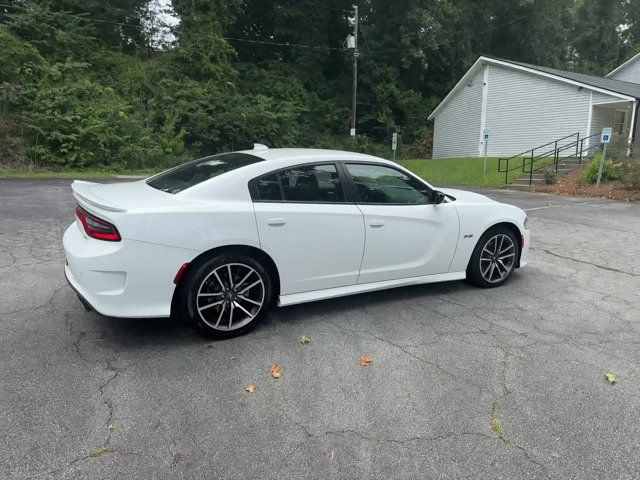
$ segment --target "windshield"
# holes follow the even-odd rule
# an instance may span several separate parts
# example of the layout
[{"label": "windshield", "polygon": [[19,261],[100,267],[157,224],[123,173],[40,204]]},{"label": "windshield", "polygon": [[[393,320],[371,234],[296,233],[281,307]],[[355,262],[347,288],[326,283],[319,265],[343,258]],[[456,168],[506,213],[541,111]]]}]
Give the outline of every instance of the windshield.
[{"label": "windshield", "polygon": [[195,160],[166,171],[148,179],[146,183],[152,187],[168,193],[175,194],[207,180],[225,173],[264,160],[261,158],[253,155],[241,153],[224,153]]}]

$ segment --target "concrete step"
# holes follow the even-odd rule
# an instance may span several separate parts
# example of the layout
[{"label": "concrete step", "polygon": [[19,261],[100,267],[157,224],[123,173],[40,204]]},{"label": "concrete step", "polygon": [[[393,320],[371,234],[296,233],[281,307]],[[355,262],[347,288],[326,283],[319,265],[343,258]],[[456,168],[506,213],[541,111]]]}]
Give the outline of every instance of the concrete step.
[{"label": "concrete step", "polygon": [[[533,179],[544,179],[544,174],[542,173],[534,173],[531,177]],[[530,175],[527,173],[523,175],[517,180],[521,180],[525,179],[528,181],[530,177]]]},{"label": "concrete step", "polygon": [[506,185],[505,184],[504,189],[510,190],[523,191],[529,191],[531,190],[531,186],[527,185],[511,184],[510,185]]},{"label": "concrete step", "polygon": [[[579,166],[580,164],[578,160],[561,160],[559,163],[559,164],[564,165],[572,165]],[[583,161],[582,163],[584,164],[585,162]]]},{"label": "concrete step", "polygon": [[[561,165],[566,165],[579,166],[581,165],[578,160],[562,160],[558,163]],[[588,161],[583,160],[582,162],[583,166],[585,163],[588,163]]]},{"label": "concrete step", "polygon": [[[512,185],[529,185],[529,178],[521,178],[515,180],[510,184]],[[544,178],[535,178],[531,179],[531,184],[543,184],[544,182]]]}]

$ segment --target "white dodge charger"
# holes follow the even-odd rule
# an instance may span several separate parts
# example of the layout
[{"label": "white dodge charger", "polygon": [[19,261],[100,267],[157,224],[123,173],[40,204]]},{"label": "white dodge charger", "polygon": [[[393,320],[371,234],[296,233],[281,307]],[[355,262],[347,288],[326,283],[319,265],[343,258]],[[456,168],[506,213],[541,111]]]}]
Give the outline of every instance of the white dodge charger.
[{"label": "white dodge charger", "polygon": [[502,285],[516,268],[526,265],[529,240],[526,214],[515,206],[499,203],[476,193],[446,189],[438,190],[395,163],[364,154],[312,149],[270,149],[257,144],[253,150],[220,154],[192,161],[141,181],[107,184],[76,181],[71,185],[77,203],[75,223],[66,230],[63,240],[66,256],[65,275],[85,307],[111,317],[166,317],[173,314],[186,316],[201,330],[217,338],[232,337],[255,326],[275,301],[282,306],[407,285],[466,279],[483,288]]}]

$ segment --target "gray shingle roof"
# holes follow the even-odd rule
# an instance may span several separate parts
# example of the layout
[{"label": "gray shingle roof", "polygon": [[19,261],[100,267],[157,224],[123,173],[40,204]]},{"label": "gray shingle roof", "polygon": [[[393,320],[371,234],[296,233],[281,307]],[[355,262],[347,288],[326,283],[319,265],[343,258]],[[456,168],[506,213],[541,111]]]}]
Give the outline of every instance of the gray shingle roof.
[{"label": "gray shingle roof", "polygon": [[488,58],[528,68],[574,81],[613,92],[618,93],[636,98],[640,98],[640,84],[616,80],[600,77],[545,67],[495,57],[485,56]]}]

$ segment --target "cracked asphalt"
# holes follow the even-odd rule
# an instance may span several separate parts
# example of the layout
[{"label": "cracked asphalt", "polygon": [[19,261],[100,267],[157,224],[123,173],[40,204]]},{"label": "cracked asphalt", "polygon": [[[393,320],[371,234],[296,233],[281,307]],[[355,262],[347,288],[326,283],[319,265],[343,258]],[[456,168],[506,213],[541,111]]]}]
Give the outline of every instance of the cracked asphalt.
[{"label": "cracked asphalt", "polygon": [[[461,282],[404,288],[274,310],[256,330],[240,338],[215,343],[198,336],[188,325],[165,319],[138,320],[110,319],[85,311],[64,279],[61,237],[74,215],[69,180],[0,180],[0,419],[0,478],[201,479],[336,479],[491,478],[616,479],[640,477],[640,208],[635,204],[501,191],[483,191],[489,196],[528,209],[532,241],[531,262],[500,289],[482,290]],[[283,366],[283,377],[276,380],[266,371],[273,362]],[[362,355],[373,358],[372,366],[358,366]],[[619,381],[611,386],[603,376],[613,372]],[[312,343],[302,346],[297,337],[308,335]],[[245,392],[247,384],[255,384],[256,393]]]}]

